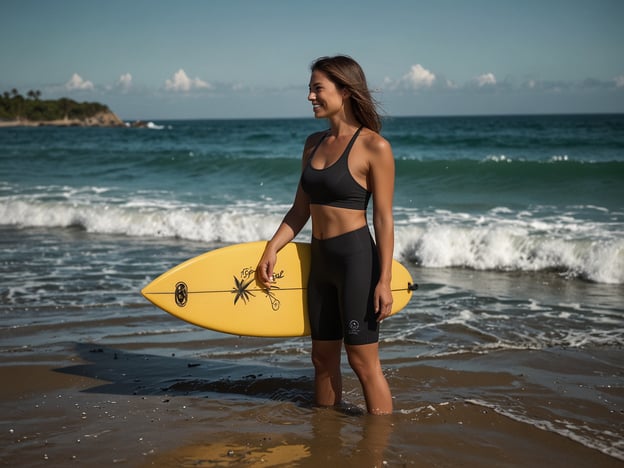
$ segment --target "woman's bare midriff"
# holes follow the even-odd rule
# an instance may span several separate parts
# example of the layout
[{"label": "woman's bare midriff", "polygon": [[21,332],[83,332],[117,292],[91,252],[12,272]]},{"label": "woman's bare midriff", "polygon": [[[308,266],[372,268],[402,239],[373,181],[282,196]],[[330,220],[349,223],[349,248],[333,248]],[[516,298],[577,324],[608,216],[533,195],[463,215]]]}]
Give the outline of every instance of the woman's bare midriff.
[{"label": "woman's bare midriff", "polygon": [[330,239],[366,226],[367,222],[366,217],[366,211],[333,207],[331,206],[311,204],[310,211],[312,222],[312,234],[314,238],[321,240]]}]

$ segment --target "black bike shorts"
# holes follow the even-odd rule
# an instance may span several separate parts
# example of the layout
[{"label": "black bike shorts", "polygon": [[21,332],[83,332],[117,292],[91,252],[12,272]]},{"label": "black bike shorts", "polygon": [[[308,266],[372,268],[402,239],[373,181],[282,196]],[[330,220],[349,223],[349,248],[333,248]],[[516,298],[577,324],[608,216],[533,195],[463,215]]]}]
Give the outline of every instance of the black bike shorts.
[{"label": "black bike shorts", "polygon": [[311,268],[308,286],[307,300],[312,339],[317,340],[344,340],[345,344],[356,345],[375,343],[379,338],[379,329],[374,308],[374,291],[380,275],[379,259],[376,246],[368,228],[368,225],[357,230],[324,240],[312,238],[311,247]]}]

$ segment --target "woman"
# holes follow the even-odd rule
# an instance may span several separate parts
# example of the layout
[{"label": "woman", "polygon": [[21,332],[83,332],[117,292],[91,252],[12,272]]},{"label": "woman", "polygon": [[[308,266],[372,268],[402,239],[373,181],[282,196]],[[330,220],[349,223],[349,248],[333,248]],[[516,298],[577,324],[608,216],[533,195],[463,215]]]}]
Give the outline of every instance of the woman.
[{"label": "woman", "polygon": [[[266,287],[270,288],[278,251],[297,235],[311,216],[312,222],[312,262],[308,287],[308,307],[312,339],[312,360],[315,371],[315,400],[318,405],[331,406],[341,403],[342,385],[340,360],[343,340],[350,365],[360,380],[369,414],[388,414],[392,412],[392,398],[388,384],[382,372],[378,350],[379,323],[390,314],[392,303],[390,283],[394,241],[394,230],[392,209],[394,185],[394,160],[390,144],[379,133],[381,124],[362,69],[354,60],[347,56],[322,57],[312,64],[308,99],[312,105],[315,117],[328,119],[329,130],[309,135],[303,151],[301,180],[293,204],[266,248],[257,268],[259,279]],[[366,210],[371,194],[373,198],[373,222],[376,245],[368,229]]]}]

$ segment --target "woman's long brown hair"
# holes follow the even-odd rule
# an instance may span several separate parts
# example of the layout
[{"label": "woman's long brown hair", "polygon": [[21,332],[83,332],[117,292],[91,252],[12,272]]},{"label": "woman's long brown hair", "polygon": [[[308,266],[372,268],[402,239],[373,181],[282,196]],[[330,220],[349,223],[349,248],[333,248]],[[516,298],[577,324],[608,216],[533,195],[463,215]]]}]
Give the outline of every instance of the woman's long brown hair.
[{"label": "woman's long brown hair", "polygon": [[348,56],[341,55],[330,57],[321,57],[314,61],[311,66],[311,71],[320,71],[326,74],[329,79],[342,89],[347,89],[350,93],[350,98],[353,112],[355,117],[360,124],[378,133],[381,131],[381,119],[377,110],[377,106],[368,87],[365,75],[361,67],[355,60]]}]

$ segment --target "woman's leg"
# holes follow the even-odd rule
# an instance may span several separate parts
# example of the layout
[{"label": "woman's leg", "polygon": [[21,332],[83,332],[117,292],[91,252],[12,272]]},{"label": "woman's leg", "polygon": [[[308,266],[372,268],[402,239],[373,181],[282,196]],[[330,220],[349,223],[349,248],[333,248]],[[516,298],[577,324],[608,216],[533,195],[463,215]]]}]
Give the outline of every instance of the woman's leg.
[{"label": "woman's leg", "polygon": [[342,345],[342,340],[332,340],[328,341],[320,340],[312,340],[312,360],[315,371],[315,400],[317,405],[324,406],[334,406],[340,404],[342,397],[342,382],[340,365]]},{"label": "woman's leg", "polygon": [[358,377],[362,386],[367,406],[368,412],[372,414],[391,414],[393,407],[392,398],[389,386],[385,377],[382,371],[378,350],[378,343],[373,343],[362,345],[345,345],[350,365]]}]

